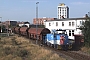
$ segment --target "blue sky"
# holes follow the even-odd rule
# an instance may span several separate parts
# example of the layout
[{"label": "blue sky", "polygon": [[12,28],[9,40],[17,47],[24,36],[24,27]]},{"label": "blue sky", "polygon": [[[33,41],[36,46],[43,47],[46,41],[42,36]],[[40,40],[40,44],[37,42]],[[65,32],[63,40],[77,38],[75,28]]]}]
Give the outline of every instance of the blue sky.
[{"label": "blue sky", "polygon": [[35,19],[36,15],[36,2],[38,1],[39,2],[38,7],[39,7],[38,14],[39,12],[38,17],[40,18],[45,17],[49,17],[53,18],[51,17],[57,18],[57,7],[59,4],[60,3],[65,3],[68,7],[69,5],[69,17],[71,18],[78,17],[82,17],[87,13],[90,11],[90,0],[0,0],[0,16],[1,16],[3,21],[11,20],[22,21],[28,21],[32,23],[34,17]]}]

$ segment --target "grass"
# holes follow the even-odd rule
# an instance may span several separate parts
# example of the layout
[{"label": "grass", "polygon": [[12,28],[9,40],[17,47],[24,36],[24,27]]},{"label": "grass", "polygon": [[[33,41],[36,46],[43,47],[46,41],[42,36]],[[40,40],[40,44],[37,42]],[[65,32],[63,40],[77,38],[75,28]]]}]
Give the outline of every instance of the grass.
[{"label": "grass", "polygon": [[0,43],[0,60],[66,60],[66,59],[61,57],[57,54],[52,51],[39,46],[34,44],[33,43],[29,41],[30,40],[23,37],[17,36],[19,35],[17,35],[13,36],[5,37],[1,38]]}]

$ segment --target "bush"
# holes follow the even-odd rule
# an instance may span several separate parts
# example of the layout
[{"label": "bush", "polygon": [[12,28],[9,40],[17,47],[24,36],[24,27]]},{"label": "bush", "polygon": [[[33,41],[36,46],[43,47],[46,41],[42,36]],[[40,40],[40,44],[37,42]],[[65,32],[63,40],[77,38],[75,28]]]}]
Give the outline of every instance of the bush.
[{"label": "bush", "polygon": [[4,51],[6,55],[12,54],[12,52],[10,48],[11,47],[6,47],[5,46]]},{"label": "bush", "polygon": [[19,57],[27,57],[29,53],[28,52],[27,50],[19,50],[17,54]]},{"label": "bush", "polygon": [[17,40],[16,42],[15,38],[12,39],[12,44],[14,45],[18,45]]}]

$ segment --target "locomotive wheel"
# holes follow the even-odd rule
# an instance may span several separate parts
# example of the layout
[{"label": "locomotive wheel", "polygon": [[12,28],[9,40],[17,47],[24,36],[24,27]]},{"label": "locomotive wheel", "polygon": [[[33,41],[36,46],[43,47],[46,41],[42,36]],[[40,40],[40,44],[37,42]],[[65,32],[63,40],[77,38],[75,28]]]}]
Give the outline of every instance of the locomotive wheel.
[{"label": "locomotive wheel", "polygon": [[72,45],[70,45],[69,44],[68,49],[72,49]]},{"label": "locomotive wheel", "polygon": [[62,49],[61,45],[58,45],[57,49],[59,50]]}]

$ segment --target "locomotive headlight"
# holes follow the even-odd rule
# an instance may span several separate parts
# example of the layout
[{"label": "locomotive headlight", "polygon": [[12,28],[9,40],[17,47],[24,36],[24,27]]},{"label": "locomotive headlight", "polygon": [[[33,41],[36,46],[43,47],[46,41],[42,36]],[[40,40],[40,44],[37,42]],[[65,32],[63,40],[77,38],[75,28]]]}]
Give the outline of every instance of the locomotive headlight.
[{"label": "locomotive headlight", "polygon": [[69,44],[68,42],[67,44]]}]

